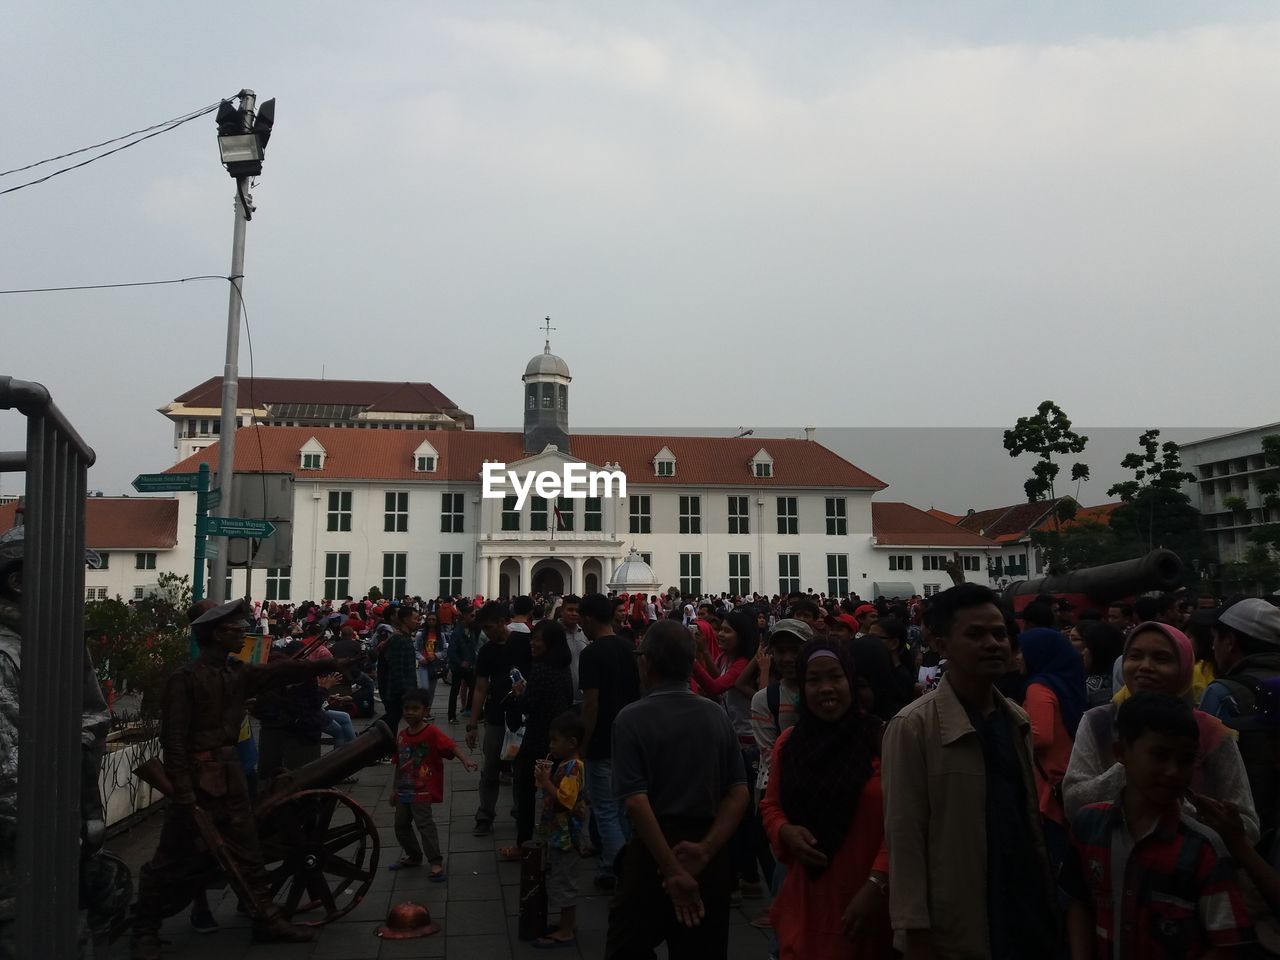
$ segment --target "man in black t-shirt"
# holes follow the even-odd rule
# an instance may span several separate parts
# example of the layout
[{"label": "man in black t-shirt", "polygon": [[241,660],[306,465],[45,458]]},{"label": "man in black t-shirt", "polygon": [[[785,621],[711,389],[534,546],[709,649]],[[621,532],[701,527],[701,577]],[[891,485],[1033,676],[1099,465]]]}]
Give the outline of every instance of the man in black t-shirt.
[{"label": "man in black t-shirt", "polygon": [[466,743],[470,749],[476,749],[478,723],[483,720],[485,726],[482,749],[483,758],[474,836],[485,836],[491,834],[500,784],[500,758],[505,728],[505,710],[503,704],[511,689],[510,673],[515,655],[513,647],[508,643],[510,636],[505,605],[489,601],[480,610],[475,621],[489,641],[481,647],[477,656],[476,677],[471,719],[466,728]]},{"label": "man in black t-shirt", "polygon": [[583,719],[586,732],[586,783],[601,842],[600,859],[595,879],[596,889],[611,890],[616,884],[615,861],[626,840],[626,825],[621,817],[612,784],[612,736],[614,719],[622,708],[640,698],[640,685],[634,645],[616,636],[613,631],[613,604],[604,594],[584,596],[579,605],[582,629],[589,642],[579,656],[579,681],[583,696]]}]

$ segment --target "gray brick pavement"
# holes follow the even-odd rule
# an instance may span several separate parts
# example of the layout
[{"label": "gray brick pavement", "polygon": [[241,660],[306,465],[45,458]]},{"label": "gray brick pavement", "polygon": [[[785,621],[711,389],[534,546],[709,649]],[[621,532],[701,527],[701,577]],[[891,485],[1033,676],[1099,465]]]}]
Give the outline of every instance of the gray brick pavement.
[{"label": "gray brick pavement", "polygon": [[[426,870],[392,872],[386,868],[400,856],[393,832],[393,809],[387,804],[393,767],[384,764],[361,771],[359,784],[343,788],[372,814],[382,843],[378,873],[364,902],[340,920],[320,929],[315,943],[300,945],[255,945],[250,943],[248,922],[235,913],[235,897],[226,891],[209,896],[221,930],[205,936],[191,930],[186,913],[167,920],[161,935],[169,944],[166,955],[180,960],[399,960],[403,958],[446,958],[450,960],[518,960],[547,955],[573,960],[602,957],[607,923],[608,897],[593,893],[591,861],[581,863],[577,947],[548,951],[535,949],[517,938],[519,864],[498,861],[497,848],[514,843],[515,823],[505,812],[511,808],[511,793],[504,787],[492,837],[472,837],[479,774],[467,773],[457,762],[446,763],[446,797],[435,813],[449,878],[442,884],[428,882]],[[392,905],[409,900],[425,904],[442,930],[432,937],[396,942],[379,940],[374,934]],[[746,960],[763,960],[768,955],[765,934],[749,925],[748,920],[765,908],[765,901],[747,901],[742,909],[733,910],[729,955]],[[149,858],[158,836],[160,817],[152,818],[108,844],[136,870]],[[127,937],[114,945],[109,960],[128,960]],[[461,741],[462,725],[443,728]]]}]

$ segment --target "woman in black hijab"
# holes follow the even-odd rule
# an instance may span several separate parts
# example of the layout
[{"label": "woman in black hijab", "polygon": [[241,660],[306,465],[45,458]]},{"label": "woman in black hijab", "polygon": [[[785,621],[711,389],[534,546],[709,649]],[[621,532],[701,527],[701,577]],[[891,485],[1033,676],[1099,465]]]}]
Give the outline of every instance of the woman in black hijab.
[{"label": "woman in black hijab", "polygon": [[[893,704],[883,697],[884,681],[860,677],[851,649],[819,637],[804,646],[797,663],[797,679],[802,687],[796,724],[780,736],[774,748],[773,765],[762,808],[766,829],[780,861],[787,867],[786,877],[770,912],[782,959],[825,960],[889,957],[891,943],[886,898],[882,897],[875,922],[860,924],[855,940],[844,935],[854,899],[870,883],[867,876],[887,872],[887,863],[878,862],[883,840],[883,797],[880,784],[879,743],[883,720],[859,706],[859,685],[865,689],[863,699],[886,712]],[[885,650],[878,641],[872,640],[881,655],[892,669]]]}]

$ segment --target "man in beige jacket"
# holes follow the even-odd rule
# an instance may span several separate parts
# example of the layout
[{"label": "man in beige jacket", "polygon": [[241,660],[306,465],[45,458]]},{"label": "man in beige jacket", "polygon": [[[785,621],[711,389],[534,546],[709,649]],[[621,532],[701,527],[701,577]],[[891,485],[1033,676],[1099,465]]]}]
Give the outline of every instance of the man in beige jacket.
[{"label": "man in beige jacket", "polygon": [[936,596],[927,618],[946,659],[946,674],[937,689],[904,708],[887,726],[882,748],[886,835],[890,859],[890,918],[908,960],[938,958],[1010,960],[1054,954],[1059,943],[1054,889],[1041,833],[1033,770],[1031,729],[1027,715],[993,687],[1011,660],[1010,636],[995,592],[976,584],[961,584]]}]

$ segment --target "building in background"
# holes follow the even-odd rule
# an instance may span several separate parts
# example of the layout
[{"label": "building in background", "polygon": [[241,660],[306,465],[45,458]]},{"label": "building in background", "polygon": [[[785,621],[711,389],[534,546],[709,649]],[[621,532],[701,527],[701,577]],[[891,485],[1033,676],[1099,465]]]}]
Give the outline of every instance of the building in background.
[{"label": "building in background", "polygon": [[1196,477],[1183,489],[1200,512],[1202,525],[1211,554],[1220,564],[1241,560],[1249,544],[1249,534],[1263,524],[1280,522],[1280,509],[1266,507],[1256,484],[1263,475],[1276,475],[1276,467],[1266,464],[1263,451],[1263,437],[1280,434],[1280,423],[1265,425],[1181,444],[1179,450],[1184,468]]},{"label": "building in background", "polygon": [[871,591],[870,597],[881,591],[887,596],[931,595],[951,586],[952,580],[946,568],[958,553],[960,567],[966,581],[987,585],[989,567],[1004,554],[1002,546],[991,539],[958,526],[933,511],[924,511],[902,502],[874,502],[872,512],[874,548],[885,556],[889,579],[895,586],[894,590]]},{"label": "building in background", "polygon": [[[633,547],[663,583],[689,592],[784,593],[794,590],[869,597],[873,583],[890,581],[890,550],[879,547],[873,534],[873,496],[887,485],[811,438],[773,439],[572,433],[569,428],[569,366],[545,345],[521,376],[524,429],[518,433],[454,429],[429,432],[278,423],[240,431],[235,449],[238,477],[266,473],[292,486],[292,547],[289,562],[253,570],[254,597],[287,600],[359,597],[375,586],[384,594],[512,596],[531,591],[582,593],[603,589]],[[543,470],[561,474],[568,463],[625,474],[626,497],[544,498],[532,493],[518,510],[513,497],[483,498],[481,477],[485,462],[502,463],[522,480]],[[217,469],[216,439],[172,468],[172,472],[194,472],[202,461]],[[244,592],[244,569],[234,570],[230,595]],[[311,381],[318,390],[332,381]]]},{"label": "building in background", "polygon": [[[239,381],[237,419],[239,425],[332,427],[341,429],[430,430],[473,429],[474,419],[431,384],[277,378],[243,378]],[[222,397],[222,377],[213,377],[176,397],[172,402],[158,410],[174,424],[174,443],[179,461],[216,441],[219,433]]]},{"label": "building in background", "polygon": [[[86,570],[86,600],[100,600],[117,597],[126,601],[141,599],[155,591],[161,574],[169,573],[190,578],[193,571],[195,498],[108,497],[94,496],[86,500],[86,546],[98,553],[102,561],[101,568]],[[0,532],[7,531],[22,519],[21,503],[0,505]]]}]

